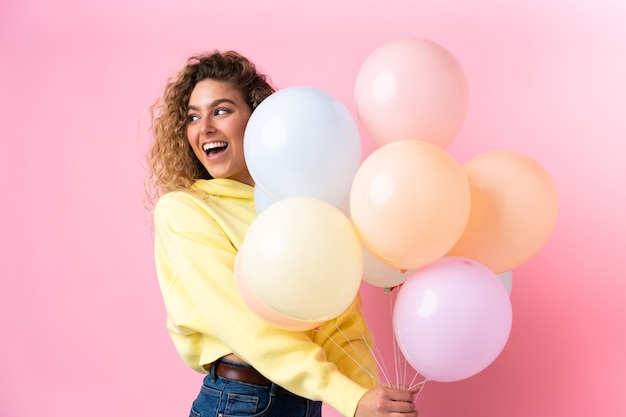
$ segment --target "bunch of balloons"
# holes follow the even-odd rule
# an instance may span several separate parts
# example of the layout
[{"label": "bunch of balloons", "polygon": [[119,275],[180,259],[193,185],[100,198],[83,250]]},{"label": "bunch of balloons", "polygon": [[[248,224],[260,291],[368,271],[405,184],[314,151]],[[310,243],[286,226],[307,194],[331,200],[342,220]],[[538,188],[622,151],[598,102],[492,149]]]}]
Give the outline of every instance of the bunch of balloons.
[{"label": "bunch of balloons", "polygon": [[363,250],[358,234],[346,214],[345,206],[353,179],[360,165],[361,143],[357,124],[348,109],[330,94],[310,87],[293,87],[278,91],[263,101],[253,112],[245,131],[244,150],[247,164],[255,183],[255,199],[259,215],[250,228],[237,256],[235,275],[239,290],[249,307],[262,318],[277,326],[291,330],[303,330],[315,328],[322,322],[336,317],[349,307],[358,292],[363,272]]},{"label": "bunch of balloons", "polygon": [[512,316],[509,292],[500,278],[532,257],[546,243],[556,223],[559,205],[555,187],[547,172],[532,158],[514,151],[493,151],[477,156],[461,165],[445,150],[461,129],[468,109],[468,82],[460,64],[448,50],[431,40],[404,37],[384,44],[367,56],[358,73],[353,90],[359,122],[377,147],[362,163],[360,139],[355,119],[341,102],[325,92],[309,87],[289,87],[270,96],[252,114],[245,133],[244,150],[249,170],[256,183],[255,196],[259,215],[251,226],[237,258],[235,276],[243,299],[259,316],[277,326],[292,330],[311,329],[345,311],[356,295],[361,281],[383,288],[399,288],[393,314],[393,330],[400,349],[411,366],[429,380],[448,382],[467,378],[485,369],[502,351],[510,334]]}]

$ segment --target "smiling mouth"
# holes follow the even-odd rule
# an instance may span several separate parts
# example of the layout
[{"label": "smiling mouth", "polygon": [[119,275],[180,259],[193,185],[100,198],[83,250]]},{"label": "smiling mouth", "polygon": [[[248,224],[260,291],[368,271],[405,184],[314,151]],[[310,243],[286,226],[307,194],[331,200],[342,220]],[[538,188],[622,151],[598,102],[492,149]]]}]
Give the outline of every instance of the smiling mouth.
[{"label": "smiling mouth", "polygon": [[225,142],[211,142],[211,143],[204,144],[203,149],[207,157],[215,157],[221,154],[228,148],[228,144]]}]

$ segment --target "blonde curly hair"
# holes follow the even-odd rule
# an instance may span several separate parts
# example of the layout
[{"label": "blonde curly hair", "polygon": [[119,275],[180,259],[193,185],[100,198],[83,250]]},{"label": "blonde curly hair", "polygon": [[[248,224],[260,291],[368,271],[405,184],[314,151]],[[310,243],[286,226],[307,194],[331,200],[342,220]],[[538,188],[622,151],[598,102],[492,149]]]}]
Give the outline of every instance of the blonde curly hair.
[{"label": "blonde curly hair", "polygon": [[241,93],[244,100],[250,107],[252,111],[266,98],[276,91],[270,83],[267,76],[259,72],[254,64],[242,55],[234,51],[214,52],[200,54],[189,57],[176,75],[167,81],[163,95],[150,106],[151,130],[154,137],[147,154],[148,170],[146,177],[146,193],[148,205],[153,206],[161,194],[177,190],[188,190],[197,179],[211,179],[210,175],[196,157],[188,141],[186,133],[188,121],[188,102],[192,91],[196,84],[205,79],[228,82]]}]

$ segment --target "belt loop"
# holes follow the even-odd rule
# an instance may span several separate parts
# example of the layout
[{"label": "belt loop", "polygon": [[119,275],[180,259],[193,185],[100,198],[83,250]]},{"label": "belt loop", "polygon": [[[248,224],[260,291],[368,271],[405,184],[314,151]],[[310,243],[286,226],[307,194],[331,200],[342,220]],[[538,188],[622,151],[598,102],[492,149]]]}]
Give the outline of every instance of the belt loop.
[{"label": "belt loop", "polygon": [[219,361],[217,360],[211,364],[209,374],[211,381],[214,382],[216,381],[217,376],[215,372],[216,364]]}]

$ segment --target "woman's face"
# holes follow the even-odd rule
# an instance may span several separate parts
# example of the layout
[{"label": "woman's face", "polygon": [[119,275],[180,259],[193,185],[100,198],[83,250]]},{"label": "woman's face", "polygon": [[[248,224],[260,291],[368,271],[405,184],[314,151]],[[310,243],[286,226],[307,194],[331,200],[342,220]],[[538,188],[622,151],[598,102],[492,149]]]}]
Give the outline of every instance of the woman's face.
[{"label": "woman's face", "polygon": [[229,83],[210,79],[206,79],[197,83],[191,94],[188,105],[188,114],[187,137],[195,155],[213,178],[227,178],[236,180],[251,185],[255,185],[245,162],[243,145],[244,131],[251,114],[251,109],[244,100],[239,91],[232,87]]}]

